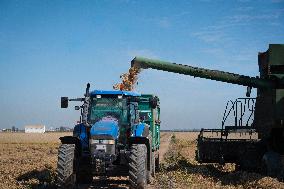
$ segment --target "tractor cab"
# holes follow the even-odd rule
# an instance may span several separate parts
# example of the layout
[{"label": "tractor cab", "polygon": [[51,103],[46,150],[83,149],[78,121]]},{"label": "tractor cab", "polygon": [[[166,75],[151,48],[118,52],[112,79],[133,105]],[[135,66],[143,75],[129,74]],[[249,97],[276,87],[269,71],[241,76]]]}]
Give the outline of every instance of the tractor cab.
[{"label": "tractor cab", "polygon": [[141,96],[140,94],[132,92],[124,91],[106,91],[96,90],[91,93],[91,97],[89,114],[88,118],[91,125],[90,133],[91,137],[97,139],[101,139],[108,138],[112,140],[116,140],[116,142],[120,142],[121,144],[126,145],[127,139],[130,135],[132,125],[136,124],[139,122],[137,97]]}]

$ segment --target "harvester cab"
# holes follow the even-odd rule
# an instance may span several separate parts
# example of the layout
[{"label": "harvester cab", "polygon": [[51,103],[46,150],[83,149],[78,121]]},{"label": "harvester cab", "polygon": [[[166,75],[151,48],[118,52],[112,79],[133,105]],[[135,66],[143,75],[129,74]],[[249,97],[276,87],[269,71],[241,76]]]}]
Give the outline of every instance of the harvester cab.
[{"label": "harvester cab", "polygon": [[[141,112],[147,112],[151,118],[154,112],[159,113],[159,99],[153,95],[142,95],[138,93],[127,91],[105,91],[99,90],[89,91],[90,86],[88,83],[84,98],[69,99],[66,97],[61,97],[61,108],[68,108],[68,101],[79,101],[84,103],[80,106],[75,106],[75,109],[81,110],[81,114],[80,123],[74,126],[73,136],[60,137],[62,144],[59,149],[58,162],[58,175],[59,187],[65,188],[77,183],[90,183],[94,175],[129,175],[130,183],[132,188],[140,187],[145,188],[148,182],[150,182],[158,165],[158,151],[160,142],[159,137],[159,131],[160,125],[154,121],[158,122],[159,116],[155,115],[157,120],[151,119],[145,121],[140,119]],[[67,164],[71,159],[73,160],[73,164]],[[68,157],[65,155],[70,153]]]}]

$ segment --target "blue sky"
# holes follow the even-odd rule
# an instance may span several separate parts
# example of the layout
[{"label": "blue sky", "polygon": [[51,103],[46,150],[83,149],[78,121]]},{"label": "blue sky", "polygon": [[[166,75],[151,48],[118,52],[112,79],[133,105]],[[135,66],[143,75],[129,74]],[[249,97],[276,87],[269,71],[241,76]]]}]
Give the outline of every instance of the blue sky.
[{"label": "blue sky", "polygon": [[[123,0],[109,1],[28,1],[0,0],[0,106],[2,110],[0,116],[1,121],[0,128],[5,128],[14,126],[22,128],[25,124],[44,124],[48,127],[68,126],[72,127],[79,117],[79,112],[72,108],[61,110],[59,101],[61,96],[81,97],[84,91],[86,83],[90,81],[92,89],[111,89],[113,84],[119,81],[119,75],[128,70],[131,61],[136,55],[167,60],[190,65],[239,73],[252,76],[258,75],[257,58],[258,52],[266,51],[269,43],[284,43],[284,0],[247,0],[231,1],[223,0],[212,1],[208,0],[190,1],[139,1]],[[139,78],[138,92],[157,94],[161,98],[162,129],[183,128],[219,128],[227,100],[234,99],[245,95],[245,87],[170,73],[152,70],[144,70]]]}]

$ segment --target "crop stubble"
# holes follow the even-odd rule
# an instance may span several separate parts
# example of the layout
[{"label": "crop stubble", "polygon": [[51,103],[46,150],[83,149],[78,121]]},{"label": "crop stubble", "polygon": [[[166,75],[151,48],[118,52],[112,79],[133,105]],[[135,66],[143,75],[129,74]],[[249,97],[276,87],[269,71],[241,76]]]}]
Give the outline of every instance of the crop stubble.
[{"label": "crop stubble", "polygon": [[196,139],[199,133],[193,132],[184,133],[182,132],[174,133],[174,134],[170,142],[169,148],[167,152],[164,156],[164,162],[161,170],[156,177],[155,182],[155,188],[218,188],[230,189],[241,188],[284,188],[284,183],[270,177],[266,177],[256,173],[251,173],[236,170],[234,164],[227,164],[224,166],[220,166],[217,164],[200,164],[195,161]]},{"label": "crop stubble", "polygon": [[[161,132],[161,150],[164,154],[160,172],[156,176],[154,183],[150,188],[284,188],[284,184],[276,179],[268,177],[264,177],[258,174],[239,171],[234,171],[234,164],[228,164],[224,167],[210,164],[200,165],[194,159],[197,133],[175,133],[175,139],[169,140],[172,133]],[[72,133],[54,133],[36,134],[14,133],[0,133],[0,188],[54,188],[55,174],[57,159],[57,152],[59,144],[58,137],[68,135]],[[93,184],[90,188],[128,188],[127,178],[123,177],[119,178],[112,178],[98,183],[95,179]],[[89,188],[85,186],[82,188]]]}]

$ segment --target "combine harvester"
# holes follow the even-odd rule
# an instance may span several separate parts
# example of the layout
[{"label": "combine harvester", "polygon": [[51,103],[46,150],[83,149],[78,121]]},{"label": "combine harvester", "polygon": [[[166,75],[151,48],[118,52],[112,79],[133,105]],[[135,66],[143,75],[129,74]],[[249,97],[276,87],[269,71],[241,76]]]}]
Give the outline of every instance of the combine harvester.
[{"label": "combine harvester", "polygon": [[76,101],[83,102],[83,106],[75,106],[75,110],[81,110],[80,123],[74,127],[73,136],[60,137],[61,143],[58,153],[57,180],[58,188],[74,188],[79,184],[88,184],[92,182],[94,176],[115,176],[128,175],[131,188],[146,188],[159,166],[160,127],[160,115],[159,98],[153,95],[140,94],[127,91],[107,91],[95,90],[89,93],[90,85],[88,83],[84,98],[68,99],[68,97],[61,97],[61,108],[68,108],[68,101]]},{"label": "combine harvester", "polygon": [[[261,171],[266,174],[272,176],[281,176],[283,171],[284,141],[284,45],[274,44],[270,44],[268,51],[258,54],[258,60],[260,75],[259,77],[251,77],[222,71],[205,69],[163,61],[137,57],[132,60],[131,66],[145,69],[149,68],[197,77],[240,85],[247,86],[247,97],[250,96],[251,88],[257,88],[257,98],[240,98],[230,104],[232,105],[227,104],[221,129],[202,129],[199,135],[196,154],[196,159],[201,163],[236,163],[241,169],[257,171]],[[257,133],[258,137],[254,140],[251,136],[247,139],[227,137],[232,133],[247,134],[252,136],[253,132]],[[225,122],[230,112],[234,112],[235,116],[235,125],[226,125]],[[244,116],[245,106],[250,115],[244,125]],[[216,132],[220,135],[213,137],[209,137],[205,135]],[[251,125],[248,124],[254,113],[254,119]],[[239,106],[243,109],[236,110]],[[236,114],[240,111],[240,115]]]}]

